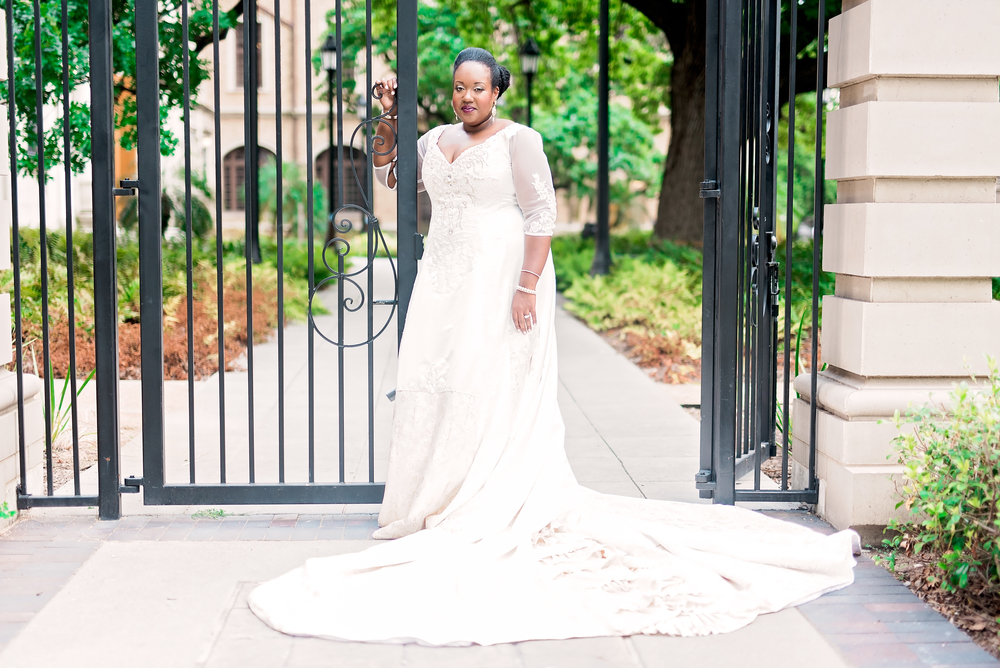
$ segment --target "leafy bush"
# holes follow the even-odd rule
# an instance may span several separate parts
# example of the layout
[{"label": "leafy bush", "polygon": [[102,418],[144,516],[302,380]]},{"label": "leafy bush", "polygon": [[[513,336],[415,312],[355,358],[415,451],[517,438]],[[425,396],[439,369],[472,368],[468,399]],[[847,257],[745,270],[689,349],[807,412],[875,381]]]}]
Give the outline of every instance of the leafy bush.
[{"label": "leafy bush", "polygon": [[618,260],[614,271],[607,276],[583,277],[577,279],[565,294],[570,301],[565,307],[598,331],[621,329],[635,331],[646,337],[662,339],[661,347],[676,350],[693,359],[700,357],[701,330],[701,277],[670,261],[658,266],[633,258],[628,257]]},{"label": "leafy bush", "polygon": [[1000,497],[1000,372],[991,358],[989,376],[972,389],[965,382],[951,392],[951,406],[918,409],[901,419],[897,412],[896,423],[899,428],[912,425],[913,429],[902,432],[894,441],[898,460],[904,467],[901,505],[909,511],[910,519],[889,525],[899,534],[886,541],[889,548],[909,547],[916,553],[926,550],[936,556],[941,588],[947,591],[970,588],[974,595],[1000,592],[1000,519],[997,508]]},{"label": "leafy bush", "polygon": [[653,239],[650,232],[633,231],[611,236],[611,246],[614,263],[610,275],[591,277],[589,273],[594,253],[594,241],[575,235],[554,237],[552,244],[558,287],[569,300],[565,307],[597,331],[620,329],[625,334],[633,334],[643,341],[638,348],[647,349],[650,360],[660,354],[671,354],[693,359],[700,358],[701,326],[701,250]]}]

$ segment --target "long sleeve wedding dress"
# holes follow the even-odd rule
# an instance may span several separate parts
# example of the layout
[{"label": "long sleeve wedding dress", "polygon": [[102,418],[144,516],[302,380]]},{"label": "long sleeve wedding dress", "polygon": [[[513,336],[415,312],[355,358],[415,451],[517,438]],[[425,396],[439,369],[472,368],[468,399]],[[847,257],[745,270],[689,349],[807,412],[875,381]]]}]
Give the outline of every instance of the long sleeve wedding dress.
[{"label": "long sleeve wedding dress", "polygon": [[359,553],[308,560],[304,566],[253,590],[249,605],[268,625],[287,633],[358,641],[417,642],[436,645],[489,644],[538,639],[640,634],[703,635],[731,631],[750,623],[757,615],[800,604],[853,582],[855,533],[826,536],[740,508],[636,499],[596,493],[577,484],[564,451],[564,428],[557,402],[554,271],[550,255],[537,285],[537,324],[527,336],[515,330],[509,311],[523,261],[525,235],[552,235],[557,205],[540,135],[529,128],[513,124],[449,162],[436,144],[445,126],[423,135],[418,146],[418,186],[432,198],[433,216],[400,347],[388,476],[376,538],[397,538]]}]

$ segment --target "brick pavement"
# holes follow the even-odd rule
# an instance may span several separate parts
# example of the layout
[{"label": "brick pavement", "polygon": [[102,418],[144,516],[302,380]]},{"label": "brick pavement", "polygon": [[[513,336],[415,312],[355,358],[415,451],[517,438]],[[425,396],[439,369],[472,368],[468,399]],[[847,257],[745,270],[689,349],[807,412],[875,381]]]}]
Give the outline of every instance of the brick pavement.
[{"label": "brick pavement", "polygon": [[[219,517],[133,516],[114,522],[100,522],[91,517],[57,517],[41,515],[20,521],[0,538],[0,651],[68,581],[102,544],[120,541],[197,542],[368,540],[376,525],[376,515],[284,515],[236,515]],[[890,666],[902,668],[1000,666],[997,662],[954,626],[910,592],[890,574],[863,555],[856,569],[856,584],[797,608],[824,640],[838,652],[845,664],[859,667]],[[492,665],[530,665],[534,645],[478,652]],[[638,642],[617,643],[606,665],[651,666]],[[824,532],[833,531],[824,521],[802,511],[774,511],[767,514]],[[290,638],[286,644],[288,657],[320,655],[323,641]],[[223,664],[226,636],[224,631],[213,649],[209,665]],[[563,641],[571,643],[559,652],[585,651],[586,641]],[[401,657],[426,653],[422,649],[394,650]],[[239,602],[228,614],[239,620]],[[383,665],[395,665],[387,653]],[[295,659],[281,665],[300,666]],[[338,646],[338,653],[354,651]]]}]

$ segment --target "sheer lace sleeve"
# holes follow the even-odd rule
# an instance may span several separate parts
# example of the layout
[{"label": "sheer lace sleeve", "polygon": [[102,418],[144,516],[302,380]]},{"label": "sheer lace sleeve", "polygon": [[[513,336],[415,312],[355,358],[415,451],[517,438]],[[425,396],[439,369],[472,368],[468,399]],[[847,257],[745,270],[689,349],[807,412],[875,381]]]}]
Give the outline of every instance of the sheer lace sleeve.
[{"label": "sheer lace sleeve", "polygon": [[[374,176],[377,181],[390,190],[396,190],[396,166],[397,162],[395,158],[389,163],[380,167],[374,167]],[[422,167],[424,156],[431,140],[431,136],[436,134],[433,130],[423,135],[418,141],[417,148],[417,193],[425,191],[422,179]],[[392,186],[389,185],[389,178],[390,172],[392,175]]]},{"label": "sheer lace sleeve", "polygon": [[535,130],[524,127],[513,133],[510,142],[510,150],[514,183],[518,204],[525,218],[524,230],[526,235],[535,236],[550,236],[554,233],[557,209],[555,194],[548,162],[544,153],[541,135]]}]

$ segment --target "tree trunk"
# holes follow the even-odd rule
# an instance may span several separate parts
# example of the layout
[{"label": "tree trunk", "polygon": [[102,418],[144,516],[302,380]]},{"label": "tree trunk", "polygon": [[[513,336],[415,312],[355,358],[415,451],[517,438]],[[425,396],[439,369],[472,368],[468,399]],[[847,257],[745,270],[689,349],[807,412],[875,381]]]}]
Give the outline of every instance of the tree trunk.
[{"label": "tree trunk", "polygon": [[692,15],[701,10],[699,15],[689,16],[688,30],[683,49],[674,51],[674,62],[671,78],[671,135],[660,194],[657,218],[653,232],[657,238],[690,243],[702,243],[704,204],[699,195],[699,185],[704,177],[705,135],[705,43],[703,2],[691,3]]},{"label": "tree trunk", "polygon": [[670,88],[671,136],[667,154],[654,233],[657,238],[699,244],[703,239],[703,204],[699,196],[699,185],[704,176],[706,0],[686,0],[682,2],[665,2],[661,0],[626,0],[664,32],[674,57]]}]

